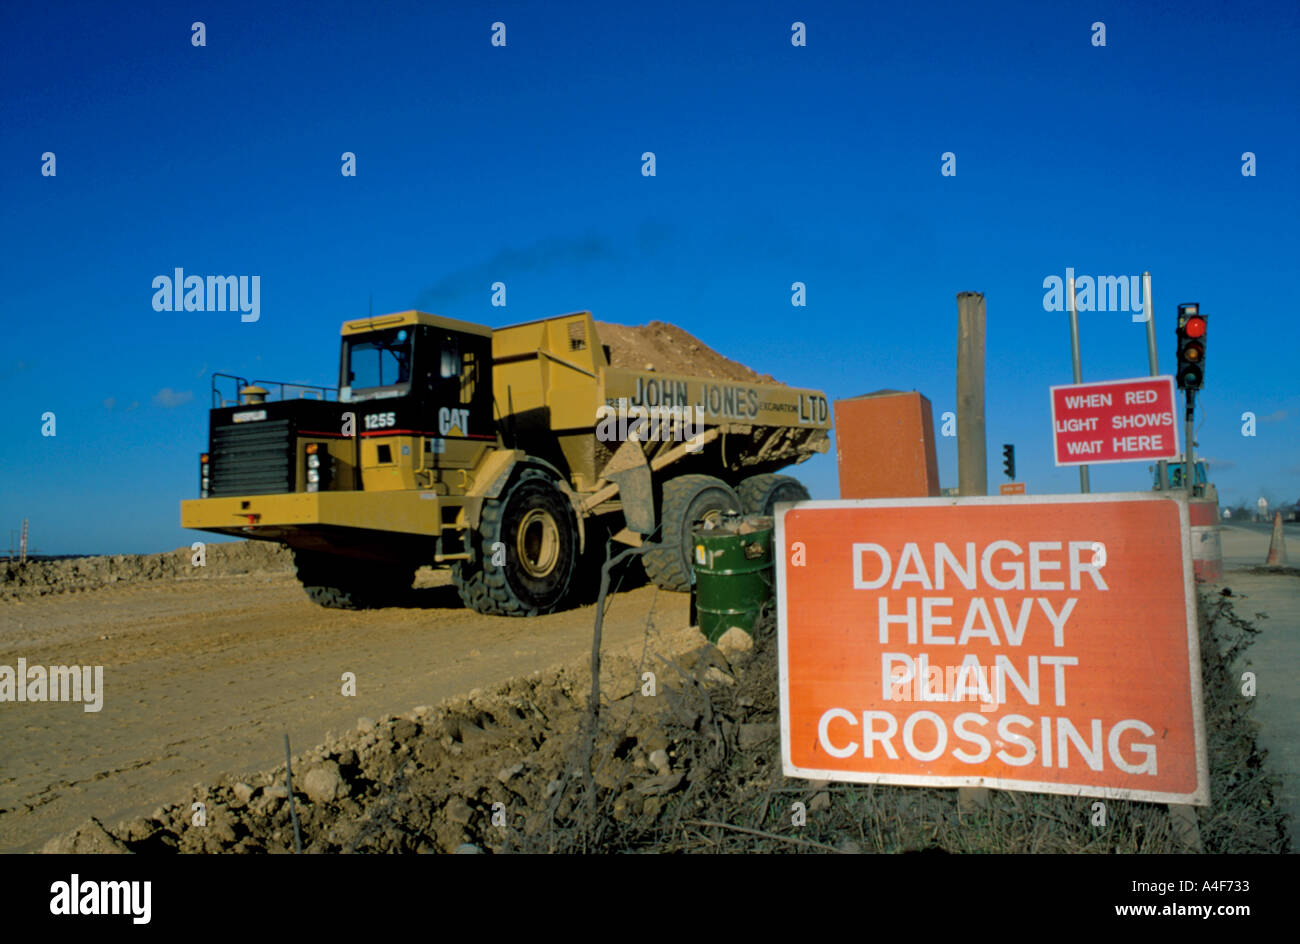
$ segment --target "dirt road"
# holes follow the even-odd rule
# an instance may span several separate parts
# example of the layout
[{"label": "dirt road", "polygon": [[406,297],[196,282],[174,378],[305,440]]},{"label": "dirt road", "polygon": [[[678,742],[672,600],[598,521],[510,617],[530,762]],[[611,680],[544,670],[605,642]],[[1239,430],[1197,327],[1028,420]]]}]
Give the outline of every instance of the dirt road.
[{"label": "dirt road", "polygon": [[1220,529],[1225,572],[1221,583],[1230,588],[1237,598],[1239,611],[1249,616],[1262,612],[1268,617],[1259,623],[1261,632],[1237,672],[1255,671],[1257,686],[1255,720],[1260,724],[1259,742],[1269,753],[1275,770],[1282,776],[1282,784],[1278,799],[1289,811],[1292,852],[1300,852],[1300,673],[1300,578],[1295,571],[1300,545],[1294,532],[1287,528],[1286,539],[1291,567],[1273,572],[1260,566],[1267,559],[1272,529],[1261,525],[1247,528],[1233,525]]},{"label": "dirt road", "polygon": [[[79,703],[0,703],[0,852],[32,851],[93,815],[106,822],[147,814],[163,803],[177,802],[191,785],[283,762],[283,734],[288,732],[296,752],[355,725],[359,717],[379,718],[589,654],[594,608],[590,606],[549,616],[520,619],[485,617],[462,608],[444,573],[419,592],[419,606],[363,612],[326,611],[308,602],[292,575],[275,573],[188,580],[166,580],[0,603],[0,665],[15,666],[21,656],[30,665],[103,665],[103,710],[87,713]],[[687,626],[689,597],[644,586],[615,596],[605,622],[605,640],[612,649],[640,644],[650,612],[661,636]],[[343,696],[343,673],[356,673],[356,695]]]}]

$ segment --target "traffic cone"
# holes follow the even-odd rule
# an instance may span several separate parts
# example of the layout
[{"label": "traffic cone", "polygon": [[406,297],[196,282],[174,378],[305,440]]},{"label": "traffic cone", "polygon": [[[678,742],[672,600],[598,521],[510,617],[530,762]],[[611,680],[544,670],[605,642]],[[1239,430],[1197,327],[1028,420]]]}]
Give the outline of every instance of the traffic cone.
[{"label": "traffic cone", "polygon": [[1282,520],[1280,512],[1276,512],[1270,546],[1265,566],[1273,566],[1280,567],[1287,565],[1287,557]]}]

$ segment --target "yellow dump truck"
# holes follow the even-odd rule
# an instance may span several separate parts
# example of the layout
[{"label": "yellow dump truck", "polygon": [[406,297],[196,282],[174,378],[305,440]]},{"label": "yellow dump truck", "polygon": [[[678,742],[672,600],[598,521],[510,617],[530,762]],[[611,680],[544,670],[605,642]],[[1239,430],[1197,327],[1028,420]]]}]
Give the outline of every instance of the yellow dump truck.
[{"label": "yellow dump truck", "polygon": [[646,572],[661,588],[689,590],[692,522],[729,511],[770,514],[774,503],[808,497],[799,481],[775,472],[827,449],[831,415],[825,395],[817,391],[613,367],[589,311],[495,329],[413,310],[346,322],[343,326],[339,388],[261,382],[214,374],[208,450],[200,456],[200,498],[181,502],[183,527],[282,543],[293,550],[298,577],[310,597],[323,606],[350,608],[390,605],[407,592],[420,565],[449,565],[463,603],[484,614],[533,615],[562,607],[576,588],[585,549],[609,535],[624,543],[660,545],[642,556]]}]

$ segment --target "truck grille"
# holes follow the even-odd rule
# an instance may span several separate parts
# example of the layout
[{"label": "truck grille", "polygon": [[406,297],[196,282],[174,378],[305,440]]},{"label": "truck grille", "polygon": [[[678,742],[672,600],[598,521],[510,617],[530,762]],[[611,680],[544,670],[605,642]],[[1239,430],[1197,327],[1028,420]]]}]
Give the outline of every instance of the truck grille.
[{"label": "truck grille", "polygon": [[214,428],[211,435],[209,496],[214,497],[288,493],[294,491],[295,477],[290,422],[286,419],[239,424]]}]

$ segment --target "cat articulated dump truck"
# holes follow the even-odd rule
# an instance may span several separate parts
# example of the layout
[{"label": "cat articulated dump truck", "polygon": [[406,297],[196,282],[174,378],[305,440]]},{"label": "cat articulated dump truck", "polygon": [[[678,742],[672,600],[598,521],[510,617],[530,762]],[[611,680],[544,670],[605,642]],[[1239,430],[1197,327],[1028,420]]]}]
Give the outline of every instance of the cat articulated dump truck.
[{"label": "cat articulated dump truck", "polygon": [[250,382],[230,375],[214,375],[208,451],[200,456],[200,499],[181,502],[183,527],[281,543],[292,549],[299,578],[311,599],[325,606],[353,608],[394,604],[410,590],[417,567],[449,565],[463,603],[482,613],[532,616],[562,607],[611,535],[623,544],[658,546],[642,555],[647,575],[663,589],[689,590],[693,522],[728,512],[771,513],[774,503],[808,498],[801,483],[776,471],[828,449],[830,419],[827,399],[816,391],[613,367],[589,311],[495,329],[415,311],[348,321],[343,327],[340,388]]}]

